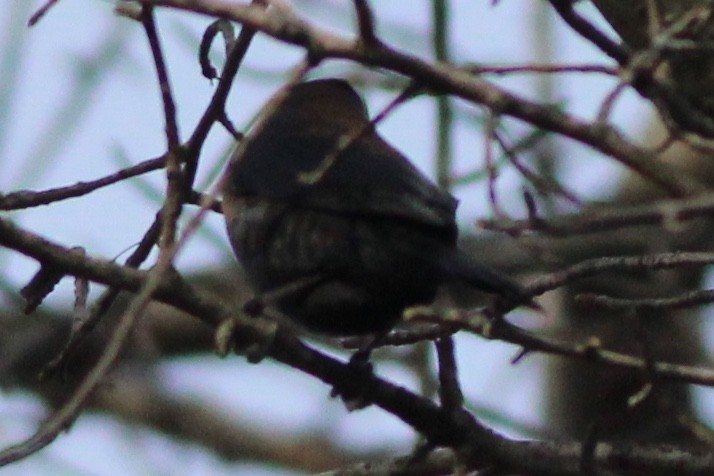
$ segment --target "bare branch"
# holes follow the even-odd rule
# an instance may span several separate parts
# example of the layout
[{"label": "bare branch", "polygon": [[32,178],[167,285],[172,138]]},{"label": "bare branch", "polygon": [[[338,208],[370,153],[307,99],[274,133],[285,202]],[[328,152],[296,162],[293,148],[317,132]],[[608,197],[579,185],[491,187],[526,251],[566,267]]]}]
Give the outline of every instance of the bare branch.
[{"label": "bare branch", "polygon": [[309,52],[322,58],[340,58],[354,60],[366,65],[382,67],[405,75],[440,92],[452,94],[466,100],[489,107],[499,114],[509,115],[523,120],[543,129],[554,131],[586,144],[624,164],[675,196],[687,195],[701,189],[699,185],[681,179],[667,164],[657,161],[656,156],[626,140],[618,130],[610,126],[580,120],[549,105],[541,105],[512,94],[461,69],[444,63],[432,64],[410,55],[399,52],[382,44],[368,48],[358,48],[352,40],[346,39],[307,23],[294,15],[287,15],[283,12],[272,13],[255,6],[243,6],[222,0],[204,0],[197,2],[186,0],[138,0],[144,4],[166,6],[234,20],[261,31],[277,39],[307,48]]},{"label": "bare branch", "polygon": [[35,191],[25,190],[13,192],[5,195],[0,195],[0,210],[15,210],[49,204],[53,202],[82,196],[104,187],[111,185],[130,178],[163,168],[165,164],[165,157],[158,157],[118,171],[105,177],[88,182],[79,182],[73,185],[41,191]]}]

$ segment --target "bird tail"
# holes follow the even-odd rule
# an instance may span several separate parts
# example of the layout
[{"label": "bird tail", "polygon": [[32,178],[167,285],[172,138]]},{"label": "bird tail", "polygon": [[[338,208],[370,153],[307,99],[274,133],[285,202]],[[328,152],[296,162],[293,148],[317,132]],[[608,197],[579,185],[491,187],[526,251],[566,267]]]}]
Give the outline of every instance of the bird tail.
[{"label": "bird tail", "polygon": [[440,262],[443,266],[446,279],[460,281],[486,292],[498,295],[513,305],[523,305],[534,308],[540,307],[532,301],[532,295],[523,286],[511,279],[481,264],[465,253],[458,251],[447,253],[447,256],[442,256]]}]

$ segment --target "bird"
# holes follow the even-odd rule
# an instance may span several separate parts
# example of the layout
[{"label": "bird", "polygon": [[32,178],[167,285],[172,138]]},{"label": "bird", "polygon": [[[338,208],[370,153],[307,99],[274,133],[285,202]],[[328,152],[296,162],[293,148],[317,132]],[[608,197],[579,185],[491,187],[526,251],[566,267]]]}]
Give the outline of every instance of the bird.
[{"label": "bird", "polygon": [[531,295],[517,282],[485,266],[457,247],[456,199],[427,178],[410,161],[375,131],[363,100],[348,82],[330,77],[292,85],[276,107],[229,161],[223,191],[222,207],[230,243],[256,295],[264,298],[262,302],[313,333],[335,336],[385,335],[400,321],[404,308],[432,303],[440,285],[458,280],[516,306],[531,303]]}]

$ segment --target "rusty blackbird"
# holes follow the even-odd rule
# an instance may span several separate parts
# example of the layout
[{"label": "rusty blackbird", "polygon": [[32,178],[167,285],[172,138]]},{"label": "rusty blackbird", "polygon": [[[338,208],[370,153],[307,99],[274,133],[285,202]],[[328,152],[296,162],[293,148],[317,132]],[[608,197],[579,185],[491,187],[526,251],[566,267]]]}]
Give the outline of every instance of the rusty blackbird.
[{"label": "rusty blackbird", "polygon": [[440,284],[456,280],[501,297],[514,305],[528,303],[530,298],[520,285],[484,266],[457,248],[456,200],[427,179],[405,157],[372,130],[364,102],[346,81],[327,78],[294,85],[274,112],[230,163],[222,200],[230,242],[255,291],[280,312],[312,331],[337,336],[385,333],[394,326],[407,306],[431,303]]}]

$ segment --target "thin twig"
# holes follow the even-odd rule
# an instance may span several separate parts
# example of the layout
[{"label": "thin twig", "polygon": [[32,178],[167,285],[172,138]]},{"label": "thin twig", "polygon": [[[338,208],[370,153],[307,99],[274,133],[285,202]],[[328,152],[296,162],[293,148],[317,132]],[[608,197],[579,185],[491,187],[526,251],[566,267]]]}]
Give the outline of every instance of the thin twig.
[{"label": "thin twig", "polygon": [[669,269],[686,266],[704,266],[714,263],[714,253],[698,252],[675,252],[635,256],[603,257],[588,259],[562,270],[533,279],[528,285],[529,291],[537,295],[564,285],[570,282],[597,274],[615,271],[637,271],[645,269],[656,270]]},{"label": "thin twig", "polygon": [[[187,163],[185,169],[185,184],[184,193],[192,189],[198,165],[198,157],[212,126],[215,122],[226,116],[225,107],[226,100],[233,84],[236,75],[252,41],[256,30],[244,24],[237,38],[228,55],[215,91],[204,113],[197,124],[185,147],[185,154]],[[265,8],[266,0],[253,0],[252,5],[257,8]],[[233,129],[232,133],[238,132]]]},{"label": "thin twig", "polygon": [[377,124],[382,121],[399,106],[409,99],[413,97],[419,88],[412,82],[395,98],[369,121],[361,127],[346,135],[340,137],[337,143],[324,157],[315,169],[298,173],[298,180],[304,183],[316,183],[324,176],[342,154],[355,144],[361,138],[373,131]]},{"label": "thin twig", "polygon": [[459,381],[457,364],[455,356],[455,347],[453,339],[450,335],[439,339],[435,343],[437,352],[439,369],[438,373],[439,379],[439,390],[441,405],[448,411],[454,412],[463,410],[464,400]]},{"label": "thin twig", "polygon": [[[503,320],[494,321],[483,313],[458,309],[436,310],[429,307],[416,307],[409,310],[414,321],[438,323],[446,328],[441,332],[453,332],[459,329],[471,332],[489,340],[499,340],[523,347],[527,354],[543,353],[578,359],[609,366],[643,371],[648,364],[639,357],[603,348],[599,340],[591,340],[578,345],[547,337],[531,334]],[[659,378],[690,383],[714,388],[714,370],[705,368],[658,361],[653,363],[656,374]],[[393,344],[389,336],[384,343]],[[415,339],[419,332],[415,332],[411,338]]]},{"label": "thin twig", "polygon": [[485,229],[514,234],[529,232],[538,232],[546,235],[563,237],[583,234],[596,233],[628,227],[659,225],[668,230],[676,230],[684,226],[686,221],[709,216],[714,212],[714,194],[708,193],[693,199],[677,200],[663,200],[641,205],[594,208],[578,214],[567,215],[534,221],[530,219],[519,220],[497,219],[493,220],[485,219],[479,221],[479,225]]},{"label": "thin twig", "polygon": [[161,216],[162,220],[161,247],[171,248],[175,241],[178,219],[181,212],[182,202],[182,179],[180,141],[176,113],[176,108],[173,96],[159,37],[153,16],[153,7],[143,4],[141,18],[151,50],[157,75],[164,110],[165,130],[167,142],[167,158],[166,163],[167,185],[166,197]]},{"label": "thin twig", "polygon": [[28,21],[28,26],[31,27],[35,25],[59,0],[47,0],[45,4],[38,8]]},{"label": "thin twig", "polygon": [[58,201],[82,196],[104,187],[114,184],[127,179],[163,168],[167,162],[164,156],[148,160],[101,178],[87,182],[81,182],[68,186],[55,188],[42,191],[35,191],[23,190],[10,193],[6,195],[0,195],[0,210],[15,210],[34,207]]},{"label": "thin twig", "polygon": [[620,309],[624,308],[643,309],[665,309],[674,310],[710,304],[714,303],[714,290],[696,290],[684,293],[674,297],[645,299],[633,299],[621,298],[589,293],[584,293],[580,294],[575,297],[576,302],[590,306],[599,306],[610,309]]},{"label": "thin twig", "polygon": [[497,120],[493,112],[487,110],[484,134],[484,166],[488,174],[488,182],[487,180],[489,202],[491,206],[492,212],[496,217],[505,217],[506,215],[501,209],[498,201],[496,183],[498,178],[499,172],[493,157],[493,145]]},{"label": "thin twig", "polygon": [[354,0],[354,3],[357,20],[360,41],[367,46],[378,44],[379,40],[375,31],[375,20],[374,15],[367,1],[368,0]]},{"label": "thin twig", "polygon": [[618,69],[607,66],[587,64],[579,65],[565,65],[528,63],[530,64],[501,66],[472,64],[463,66],[463,69],[474,74],[491,74],[495,75],[518,74],[549,74],[572,73],[596,73],[611,76],[618,76]]},{"label": "thin twig", "polygon": [[596,27],[576,12],[573,6],[573,0],[550,0],[550,2],[561,17],[572,29],[595,45],[608,55],[614,59],[621,65],[626,65],[629,61],[631,55],[626,46],[617,44]]},{"label": "thin twig", "polygon": [[[451,98],[447,95],[437,95],[436,100],[436,120],[437,124],[436,139],[436,174],[437,184],[444,189],[450,185],[450,175],[452,168],[452,133],[454,116]],[[432,27],[432,46],[436,61],[448,63],[451,59],[449,39],[449,16],[450,6],[448,0],[431,0],[433,22]]]},{"label": "thin twig", "polygon": [[97,362],[68,400],[55,414],[42,424],[35,434],[21,443],[11,446],[0,452],[0,467],[19,460],[35,453],[49,444],[76,419],[85,403],[109,370],[119,354],[125,341],[132,331],[135,321],[148,304],[152,288],[147,286],[122,316],[114,330],[108,343]]},{"label": "thin twig", "polygon": [[563,197],[572,203],[578,205],[582,204],[581,200],[572,192],[559,183],[555,178],[543,176],[535,173],[522,164],[517,156],[516,147],[512,147],[507,144],[505,138],[496,128],[493,132],[493,137],[516,170],[537,189],[544,193],[552,192]]}]

